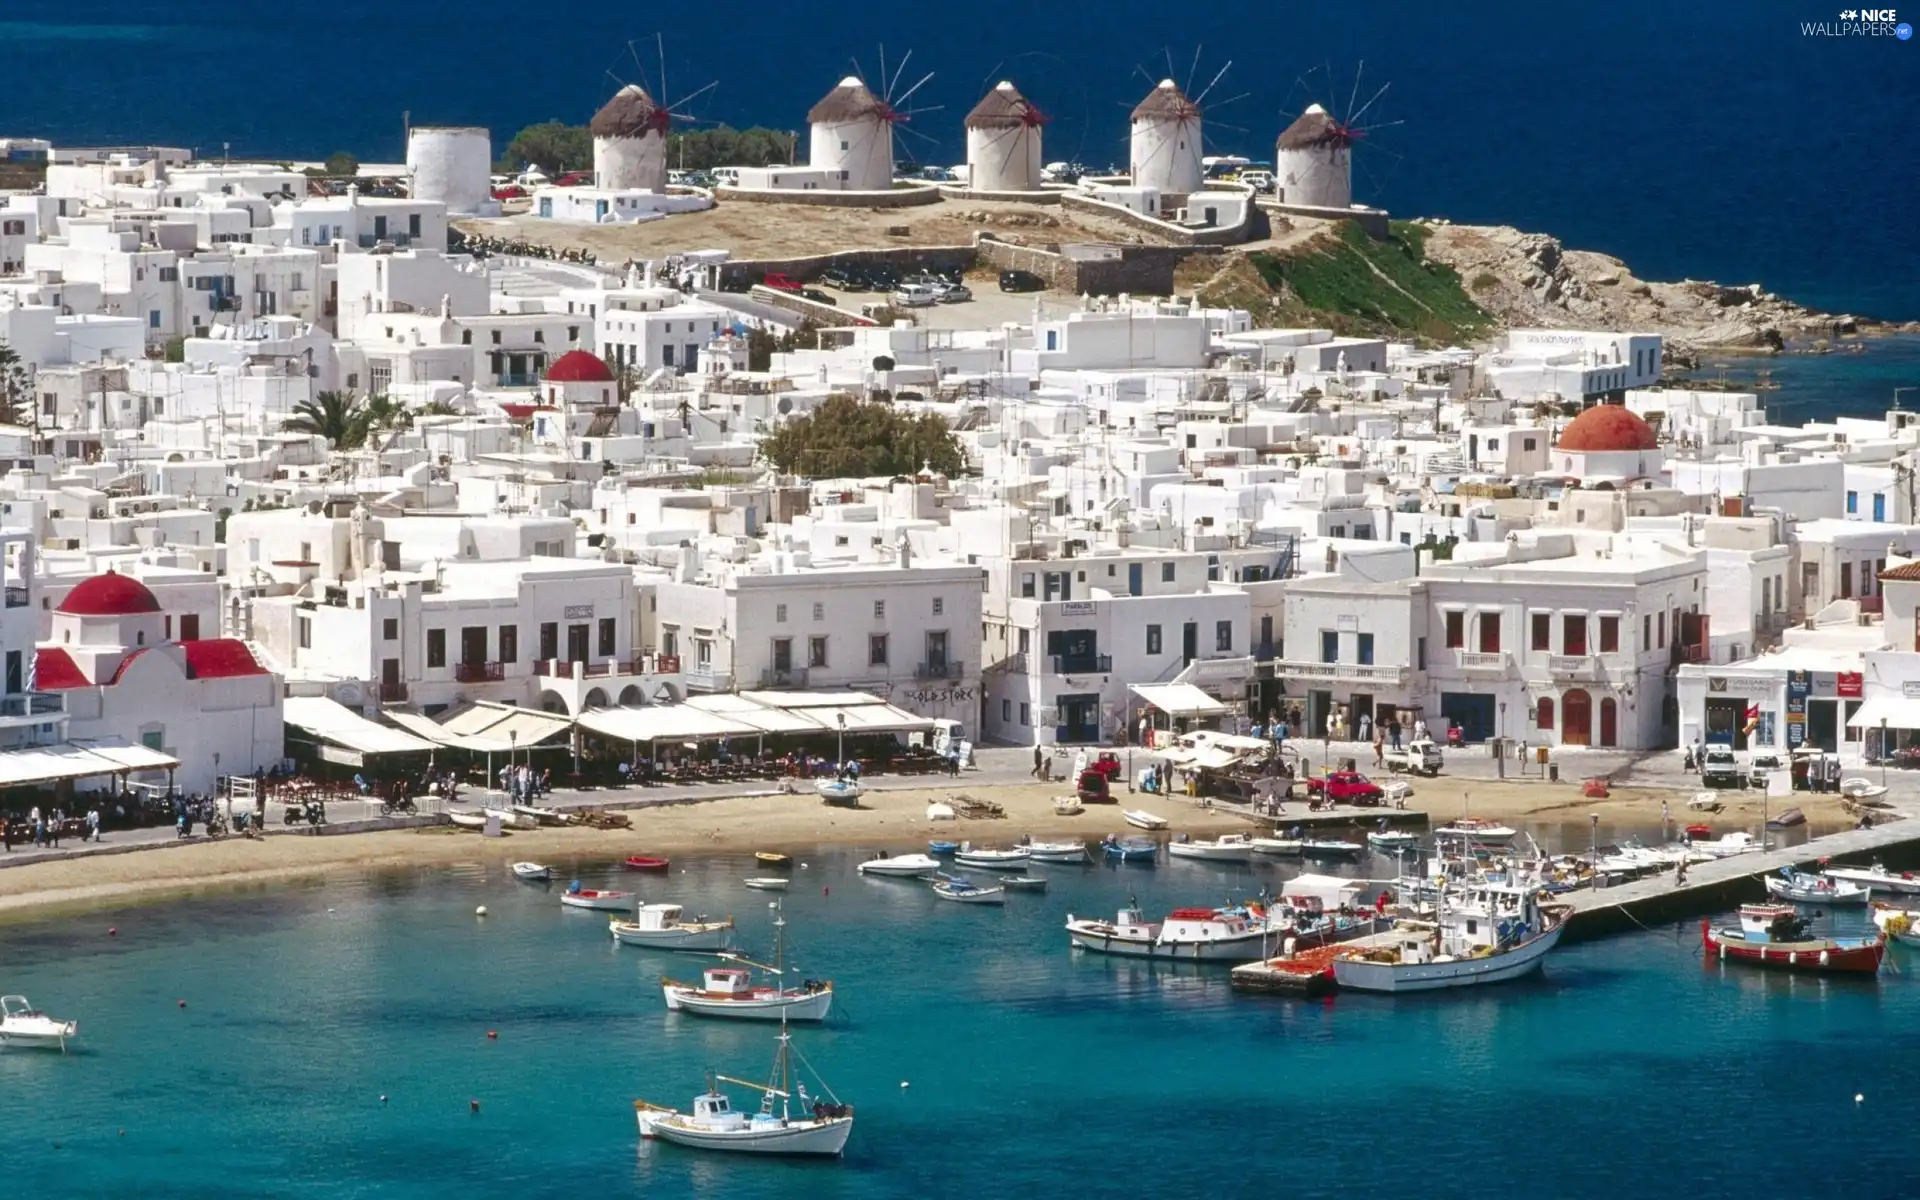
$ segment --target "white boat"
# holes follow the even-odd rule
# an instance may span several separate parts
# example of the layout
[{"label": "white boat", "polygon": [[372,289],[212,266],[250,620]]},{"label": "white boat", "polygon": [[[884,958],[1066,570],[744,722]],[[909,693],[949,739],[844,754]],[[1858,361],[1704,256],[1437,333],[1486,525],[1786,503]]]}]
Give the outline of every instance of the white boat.
[{"label": "white boat", "polygon": [[1075,795],[1061,795],[1054,798],[1053,803],[1054,812],[1060,816],[1072,816],[1079,815],[1085,811],[1084,806]]},{"label": "white boat", "polygon": [[1245,834],[1222,834],[1212,840],[1173,840],[1166,846],[1170,857],[1233,863],[1248,863],[1253,852],[1251,841]]},{"label": "white boat", "polygon": [[709,951],[725,949],[730,943],[735,924],[730,917],[722,921],[682,920],[682,905],[668,903],[645,903],[637,906],[633,922],[614,920],[608,925],[612,939],[621,944],[655,949]]},{"label": "white boat", "polygon": [[1399,919],[1391,931],[1343,952],[1332,961],[1336,983],[1343,988],[1380,992],[1410,992],[1481,985],[1513,979],[1537,969],[1556,945],[1566,925],[1566,910],[1541,906],[1533,889],[1522,885],[1477,883],[1443,891],[1435,920]]},{"label": "white boat", "polygon": [[1032,862],[1055,864],[1085,864],[1092,861],[1084,841],[1029,841],[1024,845]]},{"label": "white boat", "polygon": [[522,861],[511,864],[511,869],[514,875],[519,879],[527,881],[549,881],[552,877],[552,867],[543,864]]},{"label": "white boat", "polygon": [[1850,777],[1840,781],[1839,790],[1841,795],[1849,799],[1860,800],[1877,798],[1886,795],[1889,790],[1888,786],[1877,784],[1865,777]]},{"label": "white boat", "polygon": [[937,801],[928,803],[926,811],[926,818],[929,822],[948,821],[957,820],[957,812],[951,805]]},{"label": "white boat", "polygon": [[539,823],[536,818],[513,810],[494,807],[483,808],[483,825],[485,817],[499,817],[500,829],[525,831],[538,828]]},{"label": "white boat", "polygon": [[1166,819],[1145,810],[1125,810],[1122,815],[1127,824],[1142,829],[1152,831],[1166,830],[1170,824]]},{"label": "white boat", "polygon": [[855,806],[864,794],[864,788],[857,781],[849,779],[822,779],[815,784],[815,790],[827,804]]},{"label": "white boat", "polygon": [[518,803],[511,805],[511,810],[519,816],[529,818],[539,825],[560,825],[572,822],[572,814],[556,808],[545,807]]},{"label": "white boat", "polygon": [[58,1048],[64,1053],[67,1042],[77,1036],[77,1022],[52,1018],[32,1007],[23,995],[0,996],[0,1046],[26,1048]]},{"label": "white boat", "polygon": [[1005,900],[1004,888],[999,887],[979,887],[967,879],[956,877],[941,877],[932,881],[932,889],[941,899],[970,904],[1004,905]]},{"label": "white boat", "polygon": [[953,856],[957,863],[978,868],[997,870],[1024,870],[1031,858],[1028,848],[1022,847],[1003,849],[972,846],[971,842],[962,842]]},{"label": "white boat", "polygon": [[[775,917],[775,962],[771,965],[752,962],[736,955],[721,955],[736,965],[706,969],[700,987],[662,978],[663,993],[668,1011],[683,1011],[702,1016],[752,1020],[823,1021],[829,1014],[833,997],[833,984],[826,980],[808,980],[796,987],[781,986],[787,971],[784,961],[784,917]],[[755,967],[775,977],[773,985],[754,985],[751,970]]]},{"label": "white boat", "polygon": [[1920,947],[1920,913],[1901,909],[1896,906],[1879,902],[1872,902],[1871,913],[1874,923],[1892,939],[1905,945]]},{"label": "white boat", "polygon": [[863,875],[912,878],[925,878],[940,870],[943,864],[937,859],[927,854],[915,853],[905,855],[877,857],[858,864],[857,871]]},{"label": "white boat", "polygon": [[785,891],[791,881],[785,877],[750,877],[743,880],[745,886],[751,889]]},{"label": "white boat", "polygon": [[1859,884],[1796,871],[1783,867],[1780,873],[1766,876],[1764,881],[1768,894],[1777,899],[1800,903],[1850,906],[1867,904],[1870,897],[1870,889]]},{"label": "white boat", "polygon": [[1417,849],[1419,844],[1418,836],[1410,832],[1391,830],[1375,830],[1367,834],[1367,844],[1374,850],[1389,854],[1395,854]]},{"label": "white boat", "polygon": [[578,886],[577,882],[560,896],[562,906],[599,911],[632,911],[635,905],[635,893],[627,891],[584,889]]},{"label": "white boat", "polygon": [[[707,1092],[695,1098],[690,1115],[637,1099],[634,1106],[641,1136],[700,1149],[780,1155],[840,1155],[852,1130],[853,1108],[840,1103],[824,1085],[828,1101],[810,1103],[803,1086],[796,1086],[789,1061],[790,1037],[783,1027],[772,1075],[765,1084],[711,1074]],[[763,1097],[759,1111],[752,1115],[732,1110],[728,1097],[714,1086],[722,1081],[758,1090]]]},{"label": "white boat", "polygon": [[1273,837],[1254,837],[1249,840],[1253,854],[1268,856],[1301,856],[1304,840]]},{"label": "white boat", "polygon": [[1138,908],[1131,905],[1120,910],[1113,921],[1078,918],[1069,913],[1065,926],[1072,947],[1095,952],[1125,956],[1198,961],[1246,962],[1265,957],[1269,938],[1263,925],[1241,915],[1204,908],[1177,908],[1162,922],[1145,922]]},{"label": "white boat", "polygon": [[1435,845],[1438,852],[1456,848],[1472,854],[1507,853],[1519,830],[1498,823],[1477,818],[1464,817],[1434,830]]},{"label": "white boat", "polygon": [[1730,833],[1711,841],[1692,841],[1689,848],[1694,851],[1710,855],[1714,858],[1724,858],[1744,853],[1757,852],[1762,849],[1761,843],[1750,834],[1743,831]]},{"label": "white boat", "polygon": [[1830,867],[1821,872],[1829,878],[1857,884],[1878,892],[1899,895],[1920,895],[1920,875],[1907,872],[1896,873],[1888,870],[1878,862],[1869,867]]},{"label": "white boat", "polygon": [[1300,852],[1304,857],[1323,858],[1358,858],[1364,849],[1361,844],[1337,839],[1329,839],[1307,838],[1302,843]]},{"label": "white boat", "polygon": [[450,822],[458,827],[476,829],[484,829],[487,823],[485,813],[477,812],[467,812],[450,810],[446,813]]}]

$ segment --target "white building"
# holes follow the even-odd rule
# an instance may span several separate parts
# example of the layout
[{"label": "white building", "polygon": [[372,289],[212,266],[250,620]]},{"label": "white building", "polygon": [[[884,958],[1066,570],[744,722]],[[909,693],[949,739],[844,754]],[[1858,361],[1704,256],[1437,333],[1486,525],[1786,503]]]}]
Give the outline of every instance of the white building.
[{"label": "white building", "polygon": [[1042,178],[1041,129],[1047,119],[1010,82],[1002,81],[969,112],[965,120],[969,190],[992,192],[1039,191]]},{"label": "white building", "polygon": [[622,87],[592,118],[589,129],[593,139],[594,188],[611,192],[643,191],[664,195],[667,188],[666,142],[671,119],[668,110],[656,105],[645,89],[634,83]]},{"label": "white building", "polygon": [[491,198],[490,177],[493,163],[489,130],[479,127],[439,126],[414,126],[408,130],[407,165],[412,177],[410,194],[414,200],[443,204],[447,212],[458,215],[484,214],[498,210]]},{"label": "white building", "polygon": [[892,109],[857,77],[848,76],[817,103],[806,115],[810,126],[809,166],[837,177],[839,189],[856,191],[890,191],[893,178]]},{"label": "white building", "polygon": [[1135,107],[1131,114],[1130,171],[1134,186],[1154,189],[1164,197],[1183,197],[1201,190],[1204,181],[1201,109],[1170,79],[1164,80]]},{"label": "white building", "polygon": [[1275,154],[1276,199],[1285,204],[1340,209],[1351,207],[1351,155],[1353,133],[1317,103],[1311,105],[1277,138]]}]

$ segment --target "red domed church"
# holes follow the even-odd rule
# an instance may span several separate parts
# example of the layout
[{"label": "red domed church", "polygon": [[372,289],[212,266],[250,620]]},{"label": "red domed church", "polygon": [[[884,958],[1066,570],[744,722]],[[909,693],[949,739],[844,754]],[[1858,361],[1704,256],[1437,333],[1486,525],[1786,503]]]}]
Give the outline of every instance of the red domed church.
[{"label": "red domed church", "polygon": [[283,754],[282,680],[260,664],[243,640],[224,638],[177,641],[166,638],[161,604],[141,580],[109,570],[75,585],[53,612],[51,638],[36,649],[33,689],[64,692],[69,718],[68,736],[77,739],[116,737],[168,753],[181,761],[175,780],[183,790],[210,792],[218,775],[249,774],[277,763]]},{"label": "red domed church", "polygon": [[1585,480],[1638,480],[1662,475],[1666,469],[1655,430],[1641,417],[1619,404],[1598,404],[1583,411],[1563,429],[1552,456],[1552,467],[1560,474]]}]

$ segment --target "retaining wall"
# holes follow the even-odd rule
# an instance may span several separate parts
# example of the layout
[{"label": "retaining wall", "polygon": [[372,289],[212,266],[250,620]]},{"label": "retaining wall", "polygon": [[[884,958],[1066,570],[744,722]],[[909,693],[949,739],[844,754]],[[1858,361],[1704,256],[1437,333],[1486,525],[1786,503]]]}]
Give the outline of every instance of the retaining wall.
[{"label": "retaining wall", "polygon": [[938,203],[943,199],[939,187],[930,185],[923,187],[892,189],[885,191],[850,191],[831,189],[765,189],[730,187],[717,187],[714,193],[723,201],[738,202],[805,205],[820,207],[862,208],[876,209],[910,207]]}]

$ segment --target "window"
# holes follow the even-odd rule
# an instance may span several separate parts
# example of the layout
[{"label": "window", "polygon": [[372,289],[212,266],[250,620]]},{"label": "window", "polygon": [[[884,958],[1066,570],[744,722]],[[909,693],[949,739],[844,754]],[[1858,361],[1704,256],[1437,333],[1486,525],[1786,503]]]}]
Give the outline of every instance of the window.
[{"label": "window", "polygon": [[1533,451],[1536,447],[1536,439],[1531,437],[1523,438],[1523,450],[1528,451]]},{"label": "window", "polygon": [[463,330],[461,336],[461,343],[464,345],[472,345],[472,330]]},{"label": "window", "polygon": [[161,314],[160,310],[150,310],[149,315],[149,329],[159,329],[161,326]]},{"label": "window", "polygon": [[939,616],[944,614],[944,599],[941,597],[934,597],[932,601],[932,615]]},{"label": "window", "polygon": [[777,638],[772,641],[772,668],[776,674],[783,674],[792,671],[792,638]]},{"label": "window", "polygon": [[1025,628],[1018,629],[1017,652],[1024,654],[1030,652],[1030,631]]},{"label": "window", "polygon": [[1563,615],[1562,649],[1563,654],[1571,656],[1582,656],[1587,654],[1587,619],[1585,614]]},{"label": "window", "polygon": [[883,634],[869,636],[869,666],[884,667],[888,665],[888,636]]},{"label": "window", "polygon": [[810,668],[824,668],[828,667],[827,646],[828,640],[826,636],[811,636],[808,640],[808,651],[809,659],[808,664]]},{"label": "window", "polygon": [[776,623],[784,623],[788,620],[787,611],[787,605],[783,603],[776,605]]},{"label": "window", "polygon": [[1858,499],[1857,492],[1849,489],[1846,493],[1846,513],[1855,515],[1858,511]]},{"label": "window", "polygon": [[1175,581],[1175,564],[1170,561],[1161,563],[1161,581],[1167,583],[1171,583]]},{"label": "window", "polygon": [[500,345],[502,340],[500,331],[496,329],[491,331],[491,344],[496,345]]},{"label": "window", "polygon": [[1533,613],[1530,619],[1531,632],[1530,637],[1530,649],[1536,651],[1551,651],[1551,624],[1550,613]]},{"label": "window", "polygon": [[1417,670],[1423,671],[1427,670],[1426,637],[1421,637],[1416,640],[1416,661],[1415,666]]},{"label": "window", "polygon": [[505,664],[517,662],[517,637],[518,629],[516,625],[500,625],[498,631],[499,661]]},{"label": "window", "polygon": [[1011,723],[1012,719],[1012,700],[1003,698],[1001,708],[1001,719],[1003,723]]},{"label": "window", "polygon": [[875,619],[885,619],[885,600],[875,600],[873,606],[873,614]]},{"label": "window", "polygon": [[1840,566],[1839,580],[1840,584],[1840,597],[1849,599],[1853,593],[1852,581],[1853,571],[1853,563],[1844,561]]},{"label": "window", "polygon": [[1496,654],[1501,651],[1500,638],[1500,614],[1496,612],[1480,612],[1478,616],[1479,649],[1481,653]]},{"label": "window", "polygon": [[611,657],[616,653],[617,635],[617,618],[599,618],[598,623],[597,654],[604,657]]},{"label": "window", "polygon": [[1599,653],[1616,653],[1619,649],[1619,632],[1620,618],[1616,616],[1600,616],[1599,621]]},{"label": "window", "polygon": [[1033,573],[1027,572],[1021,575],[1020,594],[1022,598],[1033,598],[1035,594],[1035,577]]},{"label": "window", "polygon": [[382,623],[382,633],[384,641],[398,641],[398,631],[399,623],[397,618],[385,618]]},{"label": "window", "polygon": [[816,622],[824,620],[824,604],[816,602],[812,606],[812,620]]},{"label": "window", "polygon": [[1445,647],[1452,649],[1461,649],[1464,645],[1464,613],[1457,611],[1444,613],[1445,629]]},{"label": "window", "polygon": [[442,629],[429,629],[426,635],[426,664],[428,668],[443,668],[446,664],[446,631]]},{"label": "window", "polygon": [[1554,700],[1549,697],[1541,697],[1537,702],[1535,718],[1535,724],[1537,729],[1552,731],[1555,726],[1555,711]]},{"label": "window", "polygon": [[1022,726],[1030,725],[1030,706],[1028,702],[1021,702],[1019,706],[1020,722]]},{"label": "window", "polygon": [[1357,637],[1357,662],[1362,665],[1372,665],[1374,661],[1374,636],[1370,633],[1359,633]]},{"label": "window", "polygon": [[663,366],[674,366],[674,347],[670,344],[662,346],[661,351],[662,352],[661,361]]},{"label": "window", "polygon": [[1667,617],[1664,611],[1657,614],[1657,622],[1656,626],[1657,634],[1657,648],[1665,649],[1667,642]]},{"label": "window", "polygon": [[[539,627],[539,660],[553,660],[558,658],[558,622],[544,622]],[[664,652],[670,654],[675,652],[671,649],[665,649]]]},{"label": "window", "polygon": [[1150,656],[1156,656],[1162,653],[1162,627],[1157,624],[1151,624],[1146,627],[1146,654]]},{"label": "window", "polygon": [[1324,663],[1333,663],[1338,661],[1338,646],[1339,636],[1336,630],[1323,630],[1320,634],[1321,656],[1320,661]]},{"label": "window", "polygon": [[1233,650],[1233,624],[1231,620],[1216,621],[1216,651],[1224,652]]},{"label": "window", "polygon": [[544,344],[544,331],[536,329],[533,335],[533,341],[536,343]]},{"label": "window", "polygon": [[312,621],[310,617],[300,616],[297,621],[298,633],[298,647],[303,648],[312,648]]},{"label": "window", "polygon": [[1652,647],[1653,643],[1652,615],[1643,615],[1643,627],[1642,650]]}]

